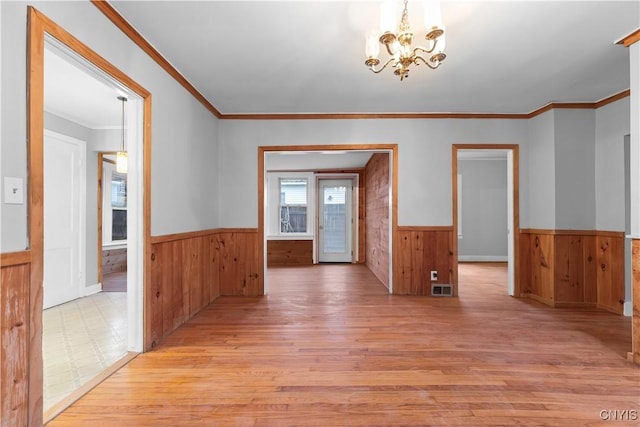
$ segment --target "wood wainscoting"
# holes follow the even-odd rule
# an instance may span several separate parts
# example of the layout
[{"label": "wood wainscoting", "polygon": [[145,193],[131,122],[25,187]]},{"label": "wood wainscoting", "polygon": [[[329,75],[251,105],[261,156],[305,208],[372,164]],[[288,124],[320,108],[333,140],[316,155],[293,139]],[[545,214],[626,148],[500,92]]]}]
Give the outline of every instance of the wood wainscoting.
[{"label": "wood wainscoting", "polygon": [[145,334],[145,349],[152,349],[165,337],[218,297],[235,295],[252,296],[262,295],[262,279],[261,268],[258,264],[258,245],[256,229],[213,229],[194,232],[152,237],[152,248],[150,256],[150,269],[151,279],[149,296],[145,300],[146,315]]},{"label": "wood wainscoting", "polygon": [[624,233],[616,232],[585,230],[558,230],[522,229],[520,237],[520,281],[523,291],[520,296],[532,298],[553,307],[597,307],[619,314],[623,314],[624,296]]},{"label": "wood wainscoting", "polygon": [[640,365],[640,239],[633,239],[632,244],[632,286],[633,302],[632,325],[632,353],[631,358],[634,363]]},{"label": "wood wainscoting", "polygon": [[294,266],[313,265],[313,240],[267,240],[267,267]]},{"label": "wood wainscoting", "polygon": [[31,280],[31,251],[21,251],[23,252],[5,253],[0,255],[0,340],[1,345],[0,360],[0,426],[13,426],[28,425],[28,413],[30,366],[29,350],[30,328],[29,292]]},{"label": "wood wainscoting", "polygon": [[[454,296],[457,296],[457,283],[453,283],[453,226],[436,227],[408,226],[400,226],[395,233],[393,259],[393,288],[394,294],[405,295],[431,295],[431,283],[453,284]],[[438,279],[431,282],[430,271],[438,271]]]}]

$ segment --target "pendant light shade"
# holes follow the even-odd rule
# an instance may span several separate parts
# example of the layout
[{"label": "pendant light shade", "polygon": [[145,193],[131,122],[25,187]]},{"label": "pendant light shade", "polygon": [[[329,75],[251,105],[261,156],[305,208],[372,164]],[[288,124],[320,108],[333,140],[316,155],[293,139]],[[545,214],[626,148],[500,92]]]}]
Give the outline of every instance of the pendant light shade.
[{"label": "pendant light shade", "polygon": [[125,103],[127,100],[127,98],[123,96],[119,96],[118,98],[122,103],[122,115],[121,128],[122,132],[121,151],[118,151],[116,155],[116,171],[120,173],[127,173],[128,169],[128,159],[127,152],[125,148]]},{"label": "pendant light shade", "polygon": [[121,151],[120,151],[116,153],[116,171],[119,173],[127,173],[128,169],[128,159],[127,152]]}]

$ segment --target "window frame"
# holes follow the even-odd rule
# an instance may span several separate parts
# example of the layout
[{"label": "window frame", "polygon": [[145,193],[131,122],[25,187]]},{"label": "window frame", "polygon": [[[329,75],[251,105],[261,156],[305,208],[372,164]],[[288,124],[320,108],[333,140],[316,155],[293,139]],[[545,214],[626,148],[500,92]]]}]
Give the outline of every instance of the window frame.
[{"label": "window frame", "polygon": [[[314,240],[316,233],[316,197],[317,191],[315,177],[315,173],[308,171],[302,171],[298,172],[290,171],[267,171],[265,182],[265,235],[267,240]],[[307,233],[291,232],[280,232],[280,178],[291,179],[307,179]]]},{"label": "window frame", "polygon": [[[303,176],[296,177],[292,176],[278,176],[278,187],[279,201],[277,209],[278,223],[278,235],[283,236],[289,236],[310,235],[310,222],[310,181],[309,177]],[[305,231],[283,231],[283,225],[282,208],[284,207],[305,208]],[[282,190],[283,181],[304,181],[305,191],[305,204],[288,204],[282,200],[284,193]]]}]

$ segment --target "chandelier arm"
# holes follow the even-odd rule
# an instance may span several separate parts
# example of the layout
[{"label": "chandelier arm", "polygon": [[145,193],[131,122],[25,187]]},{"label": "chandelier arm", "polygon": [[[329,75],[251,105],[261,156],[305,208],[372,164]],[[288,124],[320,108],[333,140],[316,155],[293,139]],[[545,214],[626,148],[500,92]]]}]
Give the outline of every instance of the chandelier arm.
[{"label": "chandelier arm", "polygon": [[436,65],[433,65],[431,61],[426,60],[425,58],[421,56],[416,54],[413,62],[417,65],[419,65],[418,62],[418,60],[420,60],[426,65],[430,68],[435,70],[437,68],[440,66],[441,62],[437,62]]},{"label": "chandelier arm", "polygon": [[390,56],[394,56],[395,54],[391,49],[391,43],[384,43],[385,46],[387,51]]},{"label": "chandelier arm", "polygon": [[421,46],[418,46],[413,49],[414,54],[417,54],[417,52],[423,52],[429,54],[433,53],[435,49],[437,44],[437,39],[436,41],[429,50]]},{"label": "chandelier arm", "polygon": [[377,74],[384,70],[393,60],[394,62],[394,58],[391,58],[385,62],[379,69],[375,69],[373,65],[369,66],[369,69],[373,72]]}]

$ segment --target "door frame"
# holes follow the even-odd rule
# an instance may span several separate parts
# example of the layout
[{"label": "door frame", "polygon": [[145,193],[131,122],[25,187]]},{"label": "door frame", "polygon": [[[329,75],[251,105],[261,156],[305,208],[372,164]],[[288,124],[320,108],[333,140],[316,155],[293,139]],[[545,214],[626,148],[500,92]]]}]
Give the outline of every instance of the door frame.
[{"label": "door frame", "polygon": [[512,219],[513,227],[510,231],[513,248],[513,293],[509,288],[508,293],[513,294],[513,296],[518,297],[522,294],[519,273],[520,253],[519,237],[520,233],[519,218],[519,146],[516,144],[452,144],[452,219],[453,223],[452,244],[452,280],[456,289],[458,286],[458,175],[458,150],[498,150],[511,152],[512,166],[508,173],[512,178],[513,184],[512,189],[513,215]]},{"label": "door frame", "polygon": [[98,156],[97,161],[97,227],[97,273],[98,271],[97,283],[102,284],[103,280],[102,256],[103,246],[103,198],[104,184],[103,180],[104,168],[103,162],[107,161],[103,156],[111,154],[115,155],[116,152],[107,151],[96,152]]},{"label": "door frame", "polygon": [[350,205],[351,221],[350,228],[351,258],[350,263],[356,263],[359,257],[358,250],[358,206],[358,197],[360,196],[357,190],[359,184],[358,179],[358,174],[316,174],[316,233],[317,238],[314,250],[316,254],[317,263],[320,263],[320,251],[321,247],[320,242],[320,213],[321,205],[320,201],[321,193],[321,181],[342,180],[351,182],[351,201]]},{"label": "door frame", "polygon": [[[80,269],[76,292],[76,297],[82,297],[86,296],[86,221],[86,207],[81,204],[82,200],[86,200],[86,169],[87,165],[86,160],[86,142],[76,138],[47,129],[44,129],[44,137],[56,138],[80,148],[81,156],[80,160],[81,166],[79,173],[81,177],[80,181],[79,200],[74,208],[80,212],[79,219],[79,228],[77,236],[74,236],[74,250],[79,251],[76,255],[76,260]],[[44,285],[44,263],[43,265],[43,287]],[[44,148],[43,146],[43,168],[44,166]],[[43,263],[44,261],[44,245],[43,247]],[[45,219],[43,209],[43,224]],[[45,237],[43,233],[43,245]],[[43,300],[44,298],[44,287],[43,289]],[[44,223],[43,225],[43,231],[44,233]]]},{"label": "door frame", "polygon": [[151,118],[151,93],[101,56],[32,6],[28,6],[27,74],[27,89],[28,191],[27,196],[29,246],[32,256],[29,290],[29,320],[28,324],[29,342],[27,350],[28,356],[28,425],[43,425],[42,311],[43,295],[43,193],[44,76],[44,62],[45,40],[47,36],[51,37],[95,70],[98,70],[110,79],[126,88],[141,99],[141,120],[142,124],[139,137],[142,147],[137,147],[140,154],[138,174],[142,181],[139,204],[143,207],[140,214],[141,222],[138,234],[142,236],[139,271],[142,277],[140,293],[140,303],[143,308],[141,331],[143,344],[149,310],[143,309],[149,303],[143,300],[149,287],[149,263],[145,262],[151,250],[150,236]]}]

